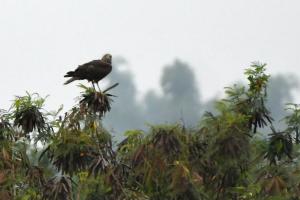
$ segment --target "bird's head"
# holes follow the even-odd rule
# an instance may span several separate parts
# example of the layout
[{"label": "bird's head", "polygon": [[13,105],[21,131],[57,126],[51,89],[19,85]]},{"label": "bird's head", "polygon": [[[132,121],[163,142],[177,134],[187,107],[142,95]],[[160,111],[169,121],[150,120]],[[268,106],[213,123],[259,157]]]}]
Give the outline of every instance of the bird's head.
[{"label": "bird's head", "polygon": [[110,54],[106,54],[102,57],[101,61],[103,61],[103,62],[111,64],[112,62],[112,55]]}]

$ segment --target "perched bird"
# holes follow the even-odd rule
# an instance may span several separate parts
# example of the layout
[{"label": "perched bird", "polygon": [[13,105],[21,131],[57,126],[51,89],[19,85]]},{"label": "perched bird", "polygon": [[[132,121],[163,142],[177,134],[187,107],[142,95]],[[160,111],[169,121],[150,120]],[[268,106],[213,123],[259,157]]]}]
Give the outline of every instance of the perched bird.
[{"label": "perched bird", "polygon": [[100,89],[98,83],[98,82],[110,73],[112,69],[112,56],[109,54],[105,54],[102,58],[101,60],[94,60],[90,62],[78,66],[78,68],[74,71],[70,71],[63,77],[72,77],[63,84],[68,84],[76,80],[83,80],[85,79],[91,82],[92,82],[93,87],[95,88],[94,83],[96,83],[98,87],[99,91]]}]

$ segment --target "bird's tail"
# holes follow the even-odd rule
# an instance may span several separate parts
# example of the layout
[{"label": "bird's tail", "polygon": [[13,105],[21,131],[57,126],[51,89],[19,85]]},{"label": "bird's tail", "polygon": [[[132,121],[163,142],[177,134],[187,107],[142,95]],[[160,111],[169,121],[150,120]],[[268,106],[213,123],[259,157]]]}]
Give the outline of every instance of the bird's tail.
[{"label": "bird's tail", "polygon": [[74,73],[76,72],[72,71],[68,71],[70,72],[67,72],[67,74],[63,76],[66,77],[70,77],[74,76]]},{"label": "bird's tail", "polygon": [[76,77],[73,77],[69,79],[63,84],[66,85],[76,80],[80,80]]}]

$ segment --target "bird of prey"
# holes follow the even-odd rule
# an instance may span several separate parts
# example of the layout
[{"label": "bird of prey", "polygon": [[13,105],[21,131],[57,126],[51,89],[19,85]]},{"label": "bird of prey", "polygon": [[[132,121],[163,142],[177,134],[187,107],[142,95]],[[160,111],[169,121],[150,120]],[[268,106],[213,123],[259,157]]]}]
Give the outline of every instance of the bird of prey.
[{"label": "bird of prey", "polygon": [[102,58],[101,60],[94,60],[90,62],[78,66],[78,68],[74,71],[70,71],[63,77],[72,77],[63,84],[68,84],[76,80],[83,80],[85,79],[91,82],[95,90],[94,82],[98,85],[99,92],[100,90],[98,83],[98,82],[110,73],[112,69],[112,56],[109,54],[105,54]]}]

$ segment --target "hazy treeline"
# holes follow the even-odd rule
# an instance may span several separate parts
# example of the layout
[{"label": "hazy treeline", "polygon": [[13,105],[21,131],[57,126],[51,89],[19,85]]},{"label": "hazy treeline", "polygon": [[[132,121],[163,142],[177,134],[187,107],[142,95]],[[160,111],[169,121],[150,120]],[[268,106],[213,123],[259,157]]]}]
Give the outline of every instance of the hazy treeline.
[{"label": "hazy treeline", "polygon": [[[162,95],[153,90],[147,91],[140,102],[137,99],[137,89],[133,74],[129,70],[121,71],[118,66],[124,64],[124,60],[114,63],[114,69],[109,78],[112,82],[118,82],[121,84],[113,90],[113,94],[117,95],[111,111],[104,119],[104,123],[107,128],[112,129],[117,136],[122,135],[125,130],[132,129],[146,129],[147,123],[151,124],[180,122],[189,127],[197,125],[204,111],[211,110],[213,106],[214,98],[206,102],[201,99],[201,89],[205,89],[206,85],[198,86],[195,75],[190,65],[180,60],[176,60],[172,63],[164,67],[160,79],[160,84]],[[280,120],[284,115],[284,107],[286,102],[293,102],[293,90],[298,88],[299,85],[297,79],[292,75],[272,75],[268,89],[269,100],[268,105],[272,111],[272,115],[276,120]]]}]

